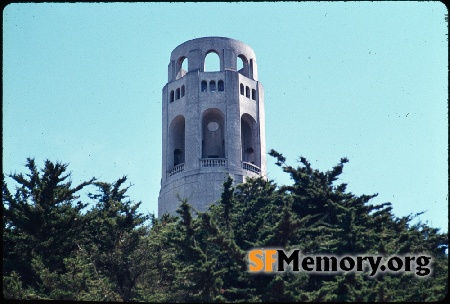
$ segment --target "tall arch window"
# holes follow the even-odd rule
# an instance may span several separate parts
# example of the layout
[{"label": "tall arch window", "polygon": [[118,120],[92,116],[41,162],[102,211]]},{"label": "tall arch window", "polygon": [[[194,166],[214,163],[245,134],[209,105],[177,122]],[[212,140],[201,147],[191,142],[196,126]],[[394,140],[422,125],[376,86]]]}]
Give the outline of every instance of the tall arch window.
[{"label": "tall arch window", "polygon": [[216,90],[216,83],[213,79],[212,82],[211,80],[209,84],[210,86],[210,92],[215,92]]},{"label": "tall arch window", "polygon": [[184,116],[180,115],[173,119],[170,125],[169,130],[169,150],[173,157],[172,159],[168,159],[168,170],[175,166],[185,162],[185,120]]},{"label": "tall arch window", "polygon": [[205,111],[202,116],[202,158],[224,158],[225,156],[224,126],[224,114],[218,109],[213,108]]},{"label": "tall arch window", "polygon": [[182,163],[185,161],[182,161],[182,151],[178,148],[174,150],[174,166],[178,166],[177,165]]},{"label": "tall arch window", "polygon": [[256,100],[256,90],[254,89],[252,89],[252,99],[255,100]]},{"label": "tall arch window", "polygon": [[257,136],[256,123],[252,116],[248,114],[243,114],[241,118],[241,138],[242,160],[245,162],[251,163],[259,167],[260,165],[259,156],[257,148],[258,148]]},{"label": "tall arch window", "polygon": [[240,94],[243,95],[244,95],[244,86],[241,82],[240,87]]},{"label": "tall arch window", "polygon": [[185,57],[182,61],[181,69],[185,71],[186,73],[188,70],[188,58]]},{"label": "tall arch window", "polygon": [[207,72],[220,71],[220,58],[218,54],[214,51],[211,50],[206,54],[204,62],[204,71]]},{"label": "tall arch window", "polygon": [[176,91],[176,98],[174,99],[180,99],[180,88],[177,88]]},{"label": "tall arch window", "polygon": [[182,98],[185,94],[185,85],[182,85],[181,90],[181,96]]},{"label": "tall arch window", "polygon": [[219,80],[218,83],[218,91],[224,91],[224,84],[223,80]]},{"label": "tall arch window", "polygon": [[247,58],[244,55],[240,54],[237,58],[237,71],[241,74],[247,77],[249,77],[249,66]]},{"label": "tall arch window", "polygon": [[175,91],[171,90],[170,95],[170,102],[173,102],[174,100],[174,92]]},{"label": "tall arch window", "polygon": [[178,79],[184,77],[188,71],[188,58],[186,57],[181,57],[177,62],[176,66],[177,72],[176,79]]},{"label": "tall arch window", "polygon": [[244,161],[247,162],[254,164],[255,164],[255,155],[254,151],[252,147],[249,147],[245,149],[244,154]]},{"label": "tall arch window", "polygon": [[250,89],[247,85],[246,87],[246,97],[249,98],[250,98]]},{"label": "tall arch window", "polygon": [[207,90],[207,81],[203,80],[201,83],[201,92],[206,92]]},{"label": "tall arch window", "polygon": [[240,72],[244,67],[244,63],[241,57],[238,56],[237,59],[237,71]]}]

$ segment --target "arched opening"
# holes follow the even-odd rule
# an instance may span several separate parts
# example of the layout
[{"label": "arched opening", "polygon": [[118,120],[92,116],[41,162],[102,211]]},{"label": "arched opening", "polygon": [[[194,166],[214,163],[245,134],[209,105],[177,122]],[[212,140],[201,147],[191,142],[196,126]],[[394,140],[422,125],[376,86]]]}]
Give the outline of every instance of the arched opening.
[{"label": "arched opening", "polygon": [[182,85],[181,90],[181,96],[182,98],[185,94],[185,87],[186,86]]},{"label": "arched opening", "polygon": [[224,91],[224,84],[223,80],[219,80],[218,83],[218,91]]},{"label": "arched opening", "polygon": [[168,169],[170,169],[175,166],[176,166],[185,162],[185,119],[181,114],[173,119],[170,125],[169,130],[169,150],[173,157],[173,162],[169,160],[168,163]]},{"label": "arched opening", "polygon": [[188,71],[188,58],[185,57],[182,61],[182,64],[181,69],[187,73]]},{"label": "arched opening", "polygon": [[182,151],[179,149],[175,149],[174,152],[174,166],[175,166],[179,164],[185,162],[183,161],[182,160]]},{"label": "arched opening", "polygon": [[170,95],[170,102],[173,102],[174,100],[174,92],[175,91],[171,90]]},{"label": "arched opening", "polygon": [[243,95],[244,95],[244,86],[241,82],[240,87],[240,94]]},{"label": "arched opening", "polygon": [[202,158],[225,158],[224,118],[224,114],[218,109],[209,109],[204,112],[202,119]]},{"label": "arched opening", "polygon": [[250,98],[250,89],[247,85],[246,87],[246,97],[249,98]]},{"label": "arched opening", "polygon": [[211,80],[209,86],[210,84],[210,92],[215,92],[216,90],[216,84],[214,80]]},{"label": "arched opening", "polygon": [[204,62],[204,70],[205,72],[209,72],[220,71],[220,59],[219,54],[212,50],[206,54]]},{"label": "arched opening", "polygon": [[237,71],[240,72],[244,67],[244,63],[241,57],[238,56],[237,59]]},{"label": "arched opening", "polygon": [[177,88],[176,91],[176,98],[177,100],[180,99],[180,88]]},{"label": "arched opening", "polygon": [[255,162],[254,151],[252,147],[250,147],[246,149],[244,155],[244,161],[254,164],[255,164]]},{"label": "arched opening", "polygon": [[253,164],[259,167],[260,163],[259,158],[257,154],[257,136],[256,123],[254,119],[248,114],[243,114],[241,118],[241,139],[242,157],[242,161]]},{"label": "arched opening", "polygon": [[247,58],[244,55],[240,54],[237,58],[237,71],[241,74],[247,77],[249,77],[249,66]]},{"label": "arched opening", "polygon": [[252,89],[252,99],[255,100],[256,100],[256,90],[254,89]]},{"label": "arched opening", "polygon": [[207,90],[207,81],[203,80],[201,83],[201,92],[206,92]]},{"label": "arched opening", "polygon": [[177,79],[184,77],[188,71],[188,58],[186,57],[181,57],[177,62],[176,68],[177,70],[176,80]]}]

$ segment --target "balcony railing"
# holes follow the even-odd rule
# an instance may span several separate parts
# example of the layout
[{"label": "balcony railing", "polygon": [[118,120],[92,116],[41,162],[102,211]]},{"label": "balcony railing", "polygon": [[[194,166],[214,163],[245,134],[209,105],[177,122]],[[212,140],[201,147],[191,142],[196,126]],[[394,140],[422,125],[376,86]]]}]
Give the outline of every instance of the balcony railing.
[{"label": "balcony railing", "polygon": [[224,158],[203,158],[205,159],[200,159],[201,167],[226,167],[227,165],[227,160]]},{"label": "balcony railing", "polygon": [[184,171],[184,163],[180,163],[182,164],[179,164],[175,166],[171,169],[168,172],[169,177],[170,177],[176,174]]},{"label": "balcony railing", "polygon": [[247,162],[245,162],[241,163],[243,164],[243,169],[247,171],[253,172],[257,174],[261,174],[261,169],[255,165]]}]

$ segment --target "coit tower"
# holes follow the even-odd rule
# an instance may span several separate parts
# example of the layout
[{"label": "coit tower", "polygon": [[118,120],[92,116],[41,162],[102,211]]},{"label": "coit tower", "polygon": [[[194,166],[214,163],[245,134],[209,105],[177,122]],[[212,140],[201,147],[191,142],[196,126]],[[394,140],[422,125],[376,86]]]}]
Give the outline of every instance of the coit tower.
[{"label": "coit tower", "polygon": [[[162,169],[161,188],[158,201],[158,217],[166,213],[175,214],[181,199],[187,199],[189,204],[197,211],[206,211],[207,207],[219,199],[223,190],[223,184],[228,175],[232,177],[235,184],[245,182],[246,177],[266,176],[264,93],[262,85],[258,80],[257,62],[254,51],[247,45],[237,40],[223,37],[205,37],[187,41],[179,45],[172,51],[168,68],[168,81],[162,89]],[[204,62],[211,56],[217,56],[221,67],[212,72]]]}]

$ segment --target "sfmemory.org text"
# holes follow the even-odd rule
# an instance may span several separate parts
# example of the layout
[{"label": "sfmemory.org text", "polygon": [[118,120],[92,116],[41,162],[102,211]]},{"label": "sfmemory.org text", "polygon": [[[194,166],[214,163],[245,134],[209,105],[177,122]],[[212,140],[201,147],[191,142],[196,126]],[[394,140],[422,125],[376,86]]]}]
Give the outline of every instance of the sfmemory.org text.
[{"label": "sfmemory.org text", "polygon": [[354,272],[367,273],[370,277],[374,277],[381,273],[388,272],[394,273],[405,272],[413,273],[417,276],[422,277],[430,275],[432,259],[429,255],[395,255],[387,257],[376,255],[359,255],[355,256],[349,255],[344,256],[326,255],[302,255],[299,249],[292,250],[287,253],[282,249],[272,249],[254,249],[248,252],[248,270],[252,273],[280,273],[285,271],[298,272],[304,272],[314,274],[337,274],[349,272]]}]

